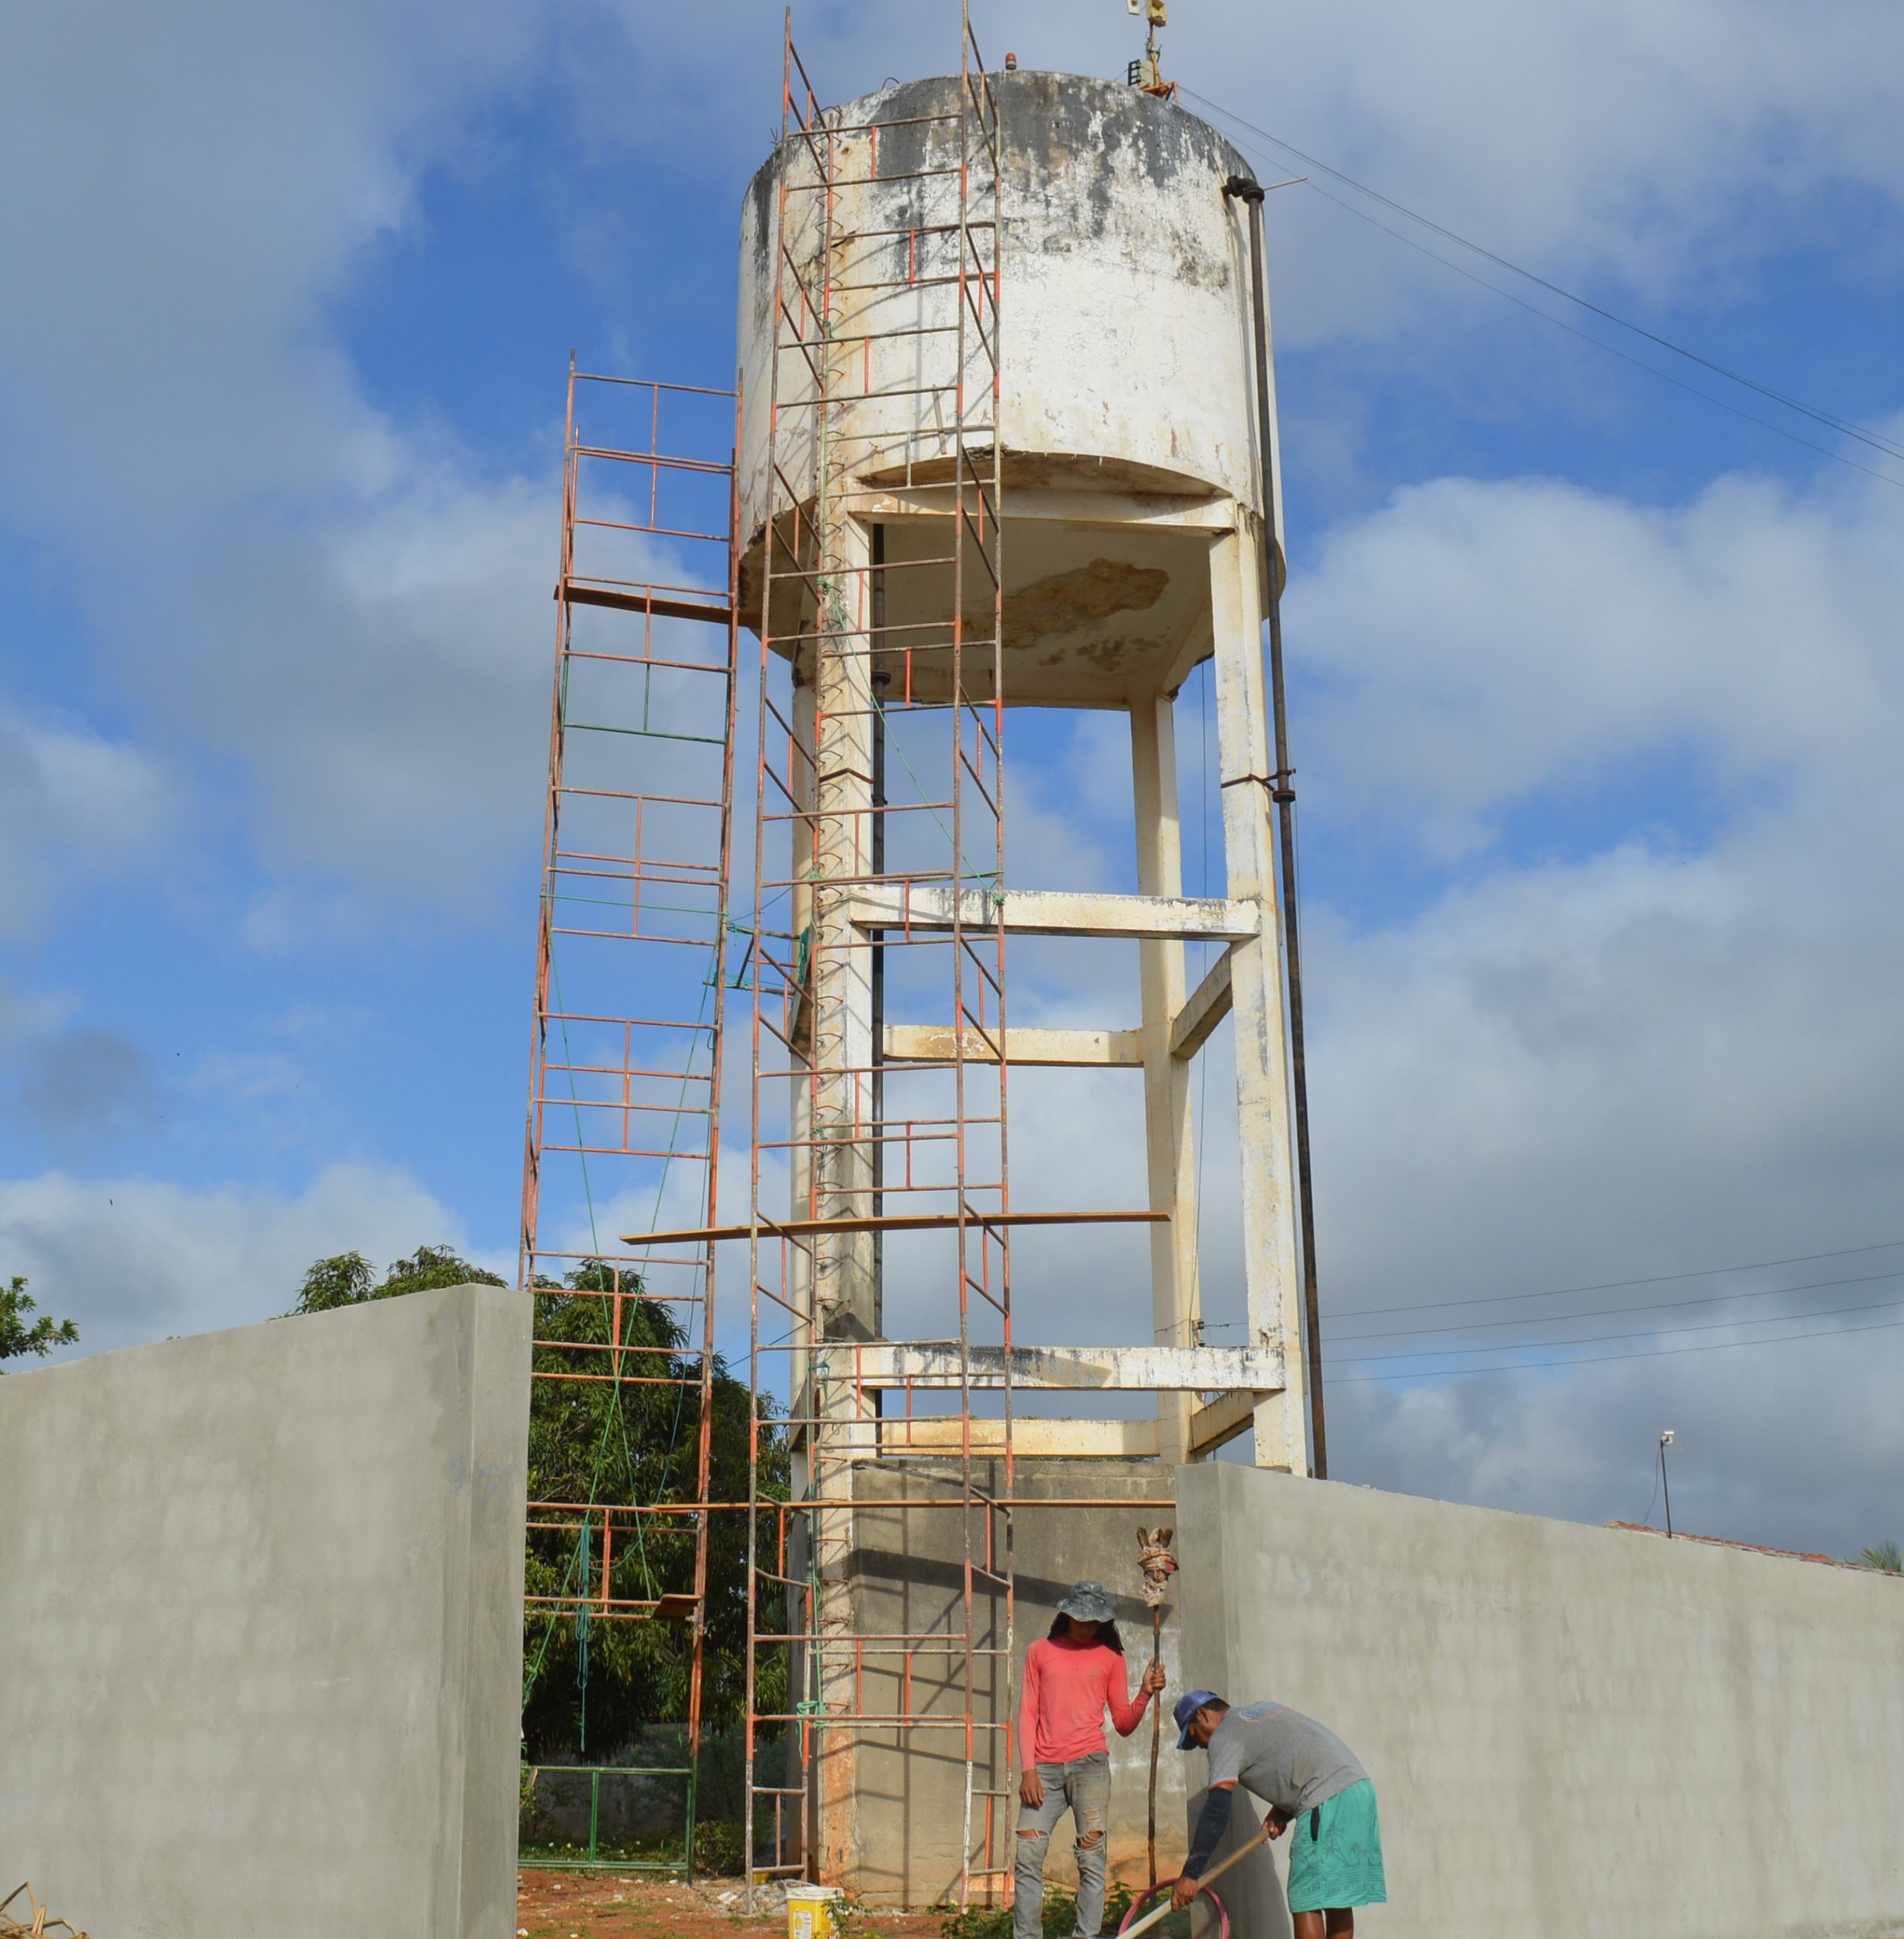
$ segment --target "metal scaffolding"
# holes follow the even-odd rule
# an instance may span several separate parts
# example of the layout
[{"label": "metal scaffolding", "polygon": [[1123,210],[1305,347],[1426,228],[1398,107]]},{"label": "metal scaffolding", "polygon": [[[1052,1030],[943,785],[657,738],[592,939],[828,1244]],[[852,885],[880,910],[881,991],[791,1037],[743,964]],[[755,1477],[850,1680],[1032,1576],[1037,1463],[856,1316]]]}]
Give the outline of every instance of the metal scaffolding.
[{"label": "metal scaffolding", "polygon": [[[680,1726],[681,1761],[634,1772],[680,1780],[685,1797],[684,1861],[691,1867],[701,1713],[709,1541],[716,1253],[708,1239],[652,1246],[615,1235],[622,1224],[711,1224],[718,1179],[725,987],[728,981],[736,622],[733,570],[735,393],[576,372],[570,360],[549,770],[520,1236],[520,1284],[538,1289],[533,1366],[539,1414],[557,1413],[569,1394],[601,1441],[566,1497],[530,1501],[531,1557],[545,1556],[554,1581],[526,1600],[544,1644],[564,1624],[585,1678],[591,1625],[605,1621],[684,1623],[691,1641],[686,1699]],[[672,1393],[675,1434],[645,1500],[603,1483],[629,1410],[654,1403]],[[591,1779],[591,1856],[604,1769],[563,1766]],[[526,1706],[542,1659],[532,1655]]]},{"label": "metal scaffolding", "polygon": [[[999,96],[962,6],[958,71],[828,110],[786,28],[780,147],[743,211],[744,395],[570,374],[547,834],[522,1225],[522,1283],[538,1288],[538,1410],[583,1395],[675,1394],[682,1444],[640,1476],[598,1460],[531,1510],[531,1642],[604,1621],[684,1622],[692,1650],[679,1763],[691,1865],[713,1550],[734,1628],[744,1606],[743,1845],[750,1889],[779,1876],[994,1902],[1009,1895],[1017,1512],[1166,1507],[1164,1470],[1251,1434],[1259,1466],[1309,1470],[1273,800],[1288,776],[1282,741],[1271,764],[1259,624],[1279,585],[1266,293],[1254,245],[1254,337],[1235,362],[1253,484],[1219,468],[1208,492],[1143,498],[1022,416],[1013,604],[1125,553],[1181,602],[1108,700],[1130,718],[1137,894],[1007,887],[1004,755],[1007,705],[1104,706],[1084,642],[1057,655],[1007,654],[1000,317],[1006,146]],[[1147,1182],[1141,1207],[1075,1211],[1015,1205],[1009,1187],[1008,1093],[1013,1064],[1141,1073]],[[1010,1238],[1016,1229],[1143,1226],[1155,1331],[1129,1345],[1016,1344]],[[1206,1344],[1190,1073],[1224,1017],[1234,1013],[1242,1263],[1241,1344]],[[1141,1020],[1135,1029],[1007,1028],[1010,935],[1134,945]],[[1222,889],[1185,895],[1173,723],[1178,689],[1212,661]],[[748,1031],[746,1207],[718,1199],[724,1032],[729,1008]],[[748,1487],[715,1482],[717,1318],[729,1357],[747,1354]],[[736,708],[754,707],[751,881],[732,879]],[[1243,262],[1251,243],[1234,177],[1189,217],[1200,248]],[[899,1796],[908,1847],[895,1859],[861,1809]],[[1099,1418],[1038,1411],[1037,1392],[1070,1389],[1110,1400]],[[639,422],[613,436],[579,425],[582,400]],[[1119,1462],[1077,1486],[1030,1463]],[[1123,432],[1140,476],[1157,452],[1140,426]],[[1219,952],[1191,988],[1186,945]],[[1013,226],[1064,220],[1033,197]],[[729,1287],[717,1316],[715,1262],[726,1244]],[[1020,304],[1054,300],[1027,277]],[[1150,1420],[1117,1397],[1153,1396]]]},{"label": "metal scaffolding", "polygon": [[[863,124],[824,110],[788,28],[774,250],[768,498],[757,622],[760,640],[754,939],[750,1365],[756,1394],[785,1397],[792,1499],[749,1501],[749,1562],[757,1583],[749,1644],[747,1837],[756,1872],[839,1877],[854,1862],[853,1791],[864,1750],[951,1732],[963,1772],[959,1902],[1004,1875],[995,1803],[1007,1794],[1012,1613],[1010,1511],[1011,1338],[1005,1013],[998,246],[1001,167],[997,103],[967,18],[963,20],[957,111]],[[854,1575],[863,1476],[873,1466],[907,1473],[928,1504],[957,1513],[957,1587],[924,1617],[894,1626],[868,1618]],[[904,568],[950,575],[950,620],[888,626],[882,529],[853,515],[854,483],[876,470],[929,495],[940,543]],[[872,230],[841,220],[841,192],[881,180],[880,142],[904,130],[919,219]],[[888,1070],[884,1010],[889,982],[937,1025],[935,1054]],[[885,1310],[886,1237],[903,1232],[912,1248],[904,1316]],[[997,1419],[979,1448],[972,1397],[989,1384]],[[910,1360],[882,1344],[897,1329],[928,1350]],[[786,1768],[766,1769],[766,1738],[785,1734]],[[947,917],[916,925],[911,910],[929,900]],[[974,1356],[988,1347],[998,1373],[988,1383]]]}]

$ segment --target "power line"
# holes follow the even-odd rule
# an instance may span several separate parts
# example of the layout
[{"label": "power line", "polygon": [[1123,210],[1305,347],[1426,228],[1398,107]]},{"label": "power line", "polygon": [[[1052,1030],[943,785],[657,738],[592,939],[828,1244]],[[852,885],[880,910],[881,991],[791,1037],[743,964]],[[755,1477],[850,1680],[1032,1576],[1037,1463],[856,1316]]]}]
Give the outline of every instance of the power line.
[{"label": "power line", "polygon": [[1306,185],[1344,211],[1456,273],[1523,309],[1536,317],[1679,389],[1750,423],[1877,480],[1904,489],[1904,481],[1731,404],[1694,385],[1685,382],[1528,302],[1460,266],[1313,183]]},{"label": "power line", "polygon": [[1531,1347],[1543,1349],[1555,1346],[1609,1343],[1622,1340],[1656,1338],[1681,1332],[1703,1331],[1787,1323],[1796,1319],[1821,1319],[1878,1310],[1895,1310],[1904,1302],[1895,1299],[1800,1315],[1767,1315],[1757,1319],[1734,1319],[1692,1322],[1623,1334],[1589,1335],[1537,1342],[1513,1342],[1490,1347],[1462,1347],[1344,1357],[1345,1364],[1368,1365],[1401,1360],[1443,1360],[1456,1357],[1524,1352]]},{"label": "power line", "polygon": [[[1381,1331],[1343,1334],[1338,1337],[1347,1344],[1384,1338],[1414,1337],[1521,1325],[1537,1325],[1603,1316],[1618,1316],[1633,1313],[1662,1311],[1787,1294],[1844,1285],[1874,1283],[1904,1277],[1904,1272],[1893,1271],[1874,1275],[1858,1275],[1675,1300],[1646,1302],[1629,1306],[1517,1316],[1493,1321],[1426,1325]],[[1550,1343],[1530,1341],[1525,1344],[1536,1347]]]},{"label": "power line", "polygon": [[1903,1239],[1789,1257],[1634,1278],[1615,1282],[1596,1282],[1547,1291],[1450,1298],[1376,1308],[1350,1310],[1331,1315],[1336,1319],[1517,1300],[1569,1297],[1597,1291],[1622,1290],[1634,1286],[1675,1283],[1706,1277],[1770,1269],[1790,1264],[1864,1255],[1904,1245]]},{"label": "power line", "polygon": [[1829,1329],[1792,1334],[1771,1339],[1704,1343],[1687,1347],[1646,1350],[1625,1354],[1576,1357],[1559,1360],[1517,1363],[1506,1366],[1444,1370],[1431,1373],[1366,1374],[1328,1377],[1328,1384],[1436,1381],[1552,1368],[1563,1369],[1645,1358],[1780,1344],[1904,1327],[1904,1320],[1888,1320],[1843,1329]]},{"label": "power line", "polygon": [[1618,326],[1890,457],[1904,459],[1904,448],[1871,429],[1822,410],[1635,323],[1505,258],[1306,152],[1215,102],[1185,88],[1183,93],[1300,161],[1502,268]]}]

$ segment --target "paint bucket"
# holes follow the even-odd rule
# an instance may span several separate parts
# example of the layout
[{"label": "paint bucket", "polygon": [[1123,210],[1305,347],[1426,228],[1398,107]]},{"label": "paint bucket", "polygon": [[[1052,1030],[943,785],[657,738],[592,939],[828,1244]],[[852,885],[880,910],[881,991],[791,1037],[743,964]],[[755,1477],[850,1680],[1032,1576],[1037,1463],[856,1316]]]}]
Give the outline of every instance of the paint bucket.
[{"label": "paint bucket", "polygon": [[787,1895],[788,1939],[838,1939],[838,1931],[833,1910],[842,1896],[839,1887],[801,1884],[788,1887]]}]

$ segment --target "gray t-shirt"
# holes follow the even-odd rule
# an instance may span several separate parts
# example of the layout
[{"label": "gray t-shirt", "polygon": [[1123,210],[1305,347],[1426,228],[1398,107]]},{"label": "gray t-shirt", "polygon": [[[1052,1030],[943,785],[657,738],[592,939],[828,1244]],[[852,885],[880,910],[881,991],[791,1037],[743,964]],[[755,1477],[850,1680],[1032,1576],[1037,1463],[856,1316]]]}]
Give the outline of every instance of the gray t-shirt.
[{"label": "gray t-shirt", "polygon": [[1263,1702],[1228,1710],[1212,1736],[1207,1748],[1210,1786],[1236,1781],[1291,1819],[1366,1778],[1366,1774],[1353,1753],[1326,1728],[1281,1704]]}]

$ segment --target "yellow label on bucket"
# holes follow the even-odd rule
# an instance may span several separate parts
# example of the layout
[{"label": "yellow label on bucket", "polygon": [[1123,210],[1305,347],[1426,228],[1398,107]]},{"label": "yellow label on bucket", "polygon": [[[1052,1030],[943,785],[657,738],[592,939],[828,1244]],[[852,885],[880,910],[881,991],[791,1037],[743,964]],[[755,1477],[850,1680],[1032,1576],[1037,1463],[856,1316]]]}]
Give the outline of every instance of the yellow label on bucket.
[{"label": "yellow label on bucket", "polygon": [[838,1931],[832,1909],[840,1897],[838,1887],[807,1885],[790,1887],[786,1900],[788,1916],[788,1939],[838,1939]]}]

